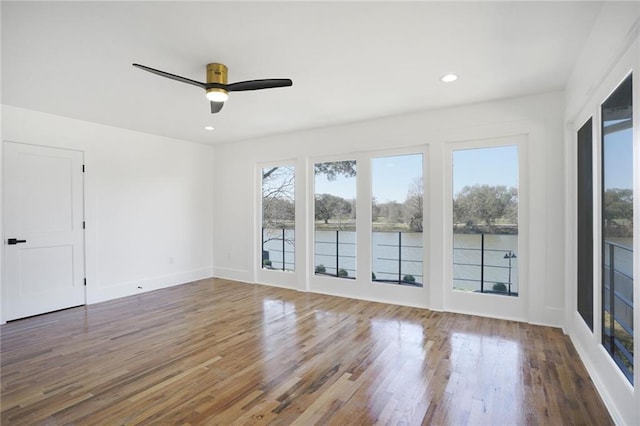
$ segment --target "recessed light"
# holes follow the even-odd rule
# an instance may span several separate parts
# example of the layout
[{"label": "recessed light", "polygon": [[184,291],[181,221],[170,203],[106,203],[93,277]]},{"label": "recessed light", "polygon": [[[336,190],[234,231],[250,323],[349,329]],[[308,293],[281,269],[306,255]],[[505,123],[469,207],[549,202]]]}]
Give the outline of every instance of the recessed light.
[{"label": "recessed light", "polygon": [[215,128],[211,126],[205,126],[204,129],[209,131],[213,131]]},{"label": "recessed light", "polygon": [[456,74],[448,73],[450,74],[445,74],[445,75],[441,77],[441,81],[447,83],[455,81],[459,78],[458,77]]}]

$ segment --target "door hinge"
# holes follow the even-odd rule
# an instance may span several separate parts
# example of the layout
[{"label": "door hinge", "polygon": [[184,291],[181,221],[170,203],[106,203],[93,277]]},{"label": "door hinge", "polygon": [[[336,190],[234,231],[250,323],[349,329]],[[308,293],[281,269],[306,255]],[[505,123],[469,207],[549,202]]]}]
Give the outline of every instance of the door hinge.
[{"label": "door hinge", "polygon": [[87,284],[87,281],[85,277],[84,279],[84,286],[88,285]]},{"label": "door hinge", "polygon": [[84,174],[85,170],[85,166],[83,163],[82,167],[82,171]]},{"label": "door hinge", "polygon": [[86,224],[84,220],[83,222],[83,229],[87,228],[86,227]]}]

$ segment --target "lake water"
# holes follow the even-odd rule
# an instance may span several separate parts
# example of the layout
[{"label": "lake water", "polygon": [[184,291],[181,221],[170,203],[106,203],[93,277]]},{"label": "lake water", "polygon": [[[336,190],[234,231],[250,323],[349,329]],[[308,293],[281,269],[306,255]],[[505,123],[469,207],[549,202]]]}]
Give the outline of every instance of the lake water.
[{"label": "lake water", "polygon": [[[614,304],[616,321],[625,324],[628,329],[633,329],[633,301],[634,297],[633,290],[633,242],[632,238],[623,238],[614,237],[607,239],[615,244],[605,244],[605,248],[603,254],[604,267],[602,272],[602,276],[605,287],[603,293],[605,309],[611,312],[610,297],[611,282],[613,281],[613,289],[616,295]],[[613,256],[613,270],[609,267]]]},{"label": "lake water", "polygon": [[[373,254],[373,272],[377,280],[397,281],[411,275],[417,284],[423,283],[423,252],[422,233],[399,232],[374,232],[372,236]],[[315,261],[314,267],[321,265],[325,268],[327,274],[336,274],[336,268],[346,270],[350,277],[356,276],[356,246],[355,242],[356,236],[355,232],[345,231],[316,231],[315,251],[314,255]],[[336,240],[338,244],[338,257],[336,253]]]},{"label": "lake water", "polygon": [[[453,273],[453,288],[465,291],[479,291],[481,287],[480,279],[484,280],[483,290],[492,290],[494,285],[500,283],[513,293],[518,293],[518,235],[484,235],[484,272],[481,278],[481,234],[454,234]],[[374,232],[372,236],[373,254],[373,270],[377,280],[397,281],[408,275],[413,275],[416,284],[424,283],[423,259],[423,233],[403,232],[400,237],[398,232]],[[335,275],[337,270],[344,269],[352,279],[356,274],[356,233],[351,231],[316,231],[314,268],[323,264],[326,274]],[[616,289],[629,299],[633,298],[633,280],[626,277],[633,277],[633,251],[615,248],[615,269],[621,273],[616,275]],[[268,254],[272,268],[282,269],[282,230],[265,230],[265,240],[264,249]],[[284,230],[284,248],[286,269],[293,269],[294,262],[293,230]],[[632,248],[632,239],[612,238],[617,243]],[[510,254],[514,255],[509,268],[509,257],[504,257]],[[608,267],[608,257],[604,262]],[[336,237],[338,242],[336,254]]]},{"label": "lake water", "polygon": [[[478,234],[454,234],[453,267],[453,288],[460,290],[469,291],[492,290],[494,286],[502,284],[513,293],[518,293],[518,235],[484,235],[484,260],[482,256],[482,236]],[[483,279],[484,285],[479,281]],[[484,269],[479,265],[484,264]]]},{"label": "lake water", "polygon": [[[606,239],[618,245],[614,249],[614,266],[616,270],[621,272],[628,276],[633,276],[633,238],[617,237],[611,237]],[[607,245],[604,256],[605,267],[609,265],[610,247]]]},{"label": "lake water", "polygon": [[[373,256],[373,271],[377,280],[397,281],[411,274],[417,284],[424,283],[423,259],[423,233],[374,232],[372,236]],[[518,268],[517,235],[485,235],[484,267],[484,290],[491,290],[495,283],[504,283],[515,294],[518,290]],[[350,277],[356,277],[356,233],[351,231],[316,231],[314,259],[314,268],[323,265],[326,274],[335,275],[337,270],[344,269]],[[479,234],[454,234],[454,288],[469,291],[480,290],[481,238]],[[282,230],[272,231],[265,230],[265,239],[264,250],[268,251],[273,268],[282,270]],[[285,266],[290,270],[293,266],[293,230],[285,230]],[[512,252],[516,257],[511,259],[511,269],[509,269],[509,259],[503,256]]]}]

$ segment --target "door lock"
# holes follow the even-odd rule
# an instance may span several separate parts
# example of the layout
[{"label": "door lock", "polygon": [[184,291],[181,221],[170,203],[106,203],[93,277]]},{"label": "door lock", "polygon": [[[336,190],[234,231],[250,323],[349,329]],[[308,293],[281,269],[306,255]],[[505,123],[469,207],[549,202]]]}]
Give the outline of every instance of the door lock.
[{"label": "door lock", "polygon": [[7,240],[7,244],[9,245],[13,245],[21,243],[26,243],[26,240],[19,240],[15,238],[10,238]]}]

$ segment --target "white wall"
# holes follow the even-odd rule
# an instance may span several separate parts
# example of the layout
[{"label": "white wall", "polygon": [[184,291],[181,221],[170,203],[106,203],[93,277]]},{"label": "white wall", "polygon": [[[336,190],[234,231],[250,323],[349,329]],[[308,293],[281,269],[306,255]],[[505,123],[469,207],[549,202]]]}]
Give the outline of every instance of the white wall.
[{"label": "white wall", "polygon": [[[529,273],[530,292],[527,318],[530,322],[561,326],[563,321],[564,293],[564,235],[562,231],[564,214],[563,171],[563,93],[551,93],[539,95],[380,119],[342,126],[312,130],[231,144],[216,145],[214,163],[214,202],[218,207],[214,213],[215,238],[214,245],[214,275],[256,283],[256,261],[259,241],[256,231],[256,195],[257,191],[256,164],[260,162],[290,160],[298,166],[297,178],[309,179],[305,172],[301,172],[314,157],[373,151],[410,146],[427,147],[429,159],[426,190],[429,194],[428,221],[429,232],[428,265],[429,282],[425,286],[425,293],[414,305],[443,310],[444,267],[447,257],[443,252],[444,230],[450,226],[444,219],[444,203],[449,203],[450,195],[445,191],[443,175],[446,147],[449,142],[526,134],[528,139],[527,165],[528,170],[530,227],[529,231]],[[306,250],[307,265],[297,265],[308,272],[296,275],[295,289],[306,290],[313,278],[309,272],[309,241],[296,240],[298,249]],[[305,202],[310,196],[308,189],[302,196],[303,205],[297,204],[297,216],[304,218],[297,226],[307,227],[301,238],[307,238],[311,221],[305,211]],[[356,294],[345,291],[344,296],[371,298],[366,294]],[[307,181],[302,188],[308,188]]]},{"label": "white wall", "polygon": [[[565,328],[617,424],[640,425],[640,403],[638,357],[640,346],[640,286],[640,262],[636,261],[634,273],[635,349],[635,391],[600,343],[600,318],[599,245],[595,244],[594,263],[594,333],[588,328],[577,311],[576,268],[577,237],[576,232],[577,202],[576,188],[577,158],[577,131],[589,117],[593,117],[594,135],[594,171],[598,173],[600,145],[599,140],[599,109],[601,104],[630,71],[634,72],[634,96],[635,182],[634,222],[639,224],[640,212],[640,172],[640,142],[638,136],[640,125],[640,98],[638,88],[640,84],[640,2],[605,2],[588,39],[573,70],[566,89],[565,128],[565,187],[566,197],[565,240],[566,246],[565,279],[566,285]],[[597,176],[594,180],[594,203],[598,204],[600,189]],[[596,243],[599,239],[598,214],[594,214]],[[640,238],[635,237],[634,253],[640,253]]]},{"label": "white wall", "polygon": [[605,2],[587,39],[576,63],[573,68],[565,90],[566,98],[565,116],[572,121],[577,115],[593,97],[605,78],[612,70],[637,36],[638,18],[640,3],[634,2]]},{"label": "white wall", "polygon": [[94,303],[212,276],[213,202],[213,182],[212,177],[213,147],[131,131],[3,105],[2,112],[2,140],[7,141],[64,148],[83,151],[86,165],[85,192],[87,303]]}]

